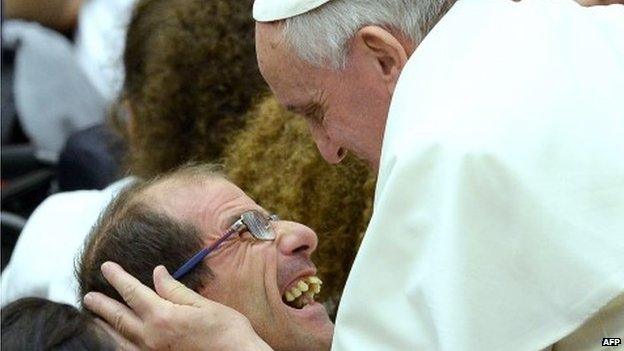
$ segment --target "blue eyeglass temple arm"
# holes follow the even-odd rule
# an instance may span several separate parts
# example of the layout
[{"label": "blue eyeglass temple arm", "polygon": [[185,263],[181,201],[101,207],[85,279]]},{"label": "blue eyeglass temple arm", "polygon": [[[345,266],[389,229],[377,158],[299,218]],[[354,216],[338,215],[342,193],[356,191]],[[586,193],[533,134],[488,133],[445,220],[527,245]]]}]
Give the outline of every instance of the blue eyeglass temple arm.
[{"label": "blue eyeglass temple arm", "polygon": [[183,277],[187,274],[199,264],[209,253],[217,248],[222,242],[226,240],[232,235],[240,232],[241,228],[237,226],[233,226],[218,239],[217,241],[207,248],[202,249],[191,258],[182,265],[173,275],[174,279],[178,280]]}]

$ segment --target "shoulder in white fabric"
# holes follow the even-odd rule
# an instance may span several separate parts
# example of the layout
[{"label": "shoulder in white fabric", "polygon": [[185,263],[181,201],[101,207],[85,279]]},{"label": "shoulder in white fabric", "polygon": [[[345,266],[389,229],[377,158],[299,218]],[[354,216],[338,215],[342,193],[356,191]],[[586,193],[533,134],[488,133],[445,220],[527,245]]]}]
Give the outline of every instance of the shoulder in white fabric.
[{"label": "shoulder in white fabric", "polygon": [[296,16],[312,10],[331,0],[255,0],[253,7],[253,17],[256,21],[263,22],[268,22],[280,20]]}]

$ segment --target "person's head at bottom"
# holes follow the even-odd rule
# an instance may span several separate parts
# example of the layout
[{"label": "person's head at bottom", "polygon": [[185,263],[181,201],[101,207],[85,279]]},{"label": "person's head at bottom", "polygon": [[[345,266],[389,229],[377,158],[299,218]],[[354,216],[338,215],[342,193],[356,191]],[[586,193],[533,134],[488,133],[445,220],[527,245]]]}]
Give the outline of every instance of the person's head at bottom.
[{"label": "person's head at bottom", "polygon": [[109,285],[100,272],[101,263],[115,261],[144,284],[153,288],[152,273],[155,266],[162,264],[172,273],[200,250],[213,244],[245,214],[269,225],[265,230],[269,240],[257,240],[248,222],[239,233],[231,236],[179,281],[205,297],[233,308],[246,316],[260,337],[276,350],[329,350],[334,327],[323,306],[312,299],[320,287],[315,268],[309,257],[317,245],[316,234],[309,228],[298,223],[274,219],[241,190],[209,166],[187,166],[151,181],[136,183],[125,189],[108,207],[87,239],[77,272],[82,296],[91,291],[97,291],[124,302],[113,287]]},{"label": "person's head at bottom", "polygon": [[89,315],[80,311],[72,306],[51,301],[45,299],[32,297],[33,298],[23,298],[13,302],[2,309],[1,317],[2,350],[31,350],[112,351],[116,349],[116,344],[113,338]]}]

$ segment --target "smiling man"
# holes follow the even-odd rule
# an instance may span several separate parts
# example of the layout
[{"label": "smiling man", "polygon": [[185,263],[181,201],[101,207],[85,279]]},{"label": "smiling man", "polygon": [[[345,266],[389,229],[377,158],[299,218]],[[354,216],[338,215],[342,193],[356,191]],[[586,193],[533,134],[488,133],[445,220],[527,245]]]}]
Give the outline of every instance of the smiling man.
[{"label": "smiling man", "polygon": [[[187,167],[149,182],[138,182],[125,189],[107,209],[88,238],[77,272],[82,295],[90,291],[97,291],[124,301],[106,281],[99,270],[105,261],[116,261],[146,285],[152,286],[152,271],[156,265],[162,264],[171,271],[176,270],[204,248],[212,247],[211,253],[201,262],[188,270],[180,280],[203,296],[233,308],[247,317],[255,330],[269,345],[278,350],[329,350],[334,328],[323,305],[314,301],[314,297],[320,290],[322,282],[315,276],[316,270],[309,257],[318,245],[316,235],[310,228],[297,223],[280,220],[268,214],[241,190],[207,166]],[[229,233],[217,247],[213,246],[225,233]]]}]

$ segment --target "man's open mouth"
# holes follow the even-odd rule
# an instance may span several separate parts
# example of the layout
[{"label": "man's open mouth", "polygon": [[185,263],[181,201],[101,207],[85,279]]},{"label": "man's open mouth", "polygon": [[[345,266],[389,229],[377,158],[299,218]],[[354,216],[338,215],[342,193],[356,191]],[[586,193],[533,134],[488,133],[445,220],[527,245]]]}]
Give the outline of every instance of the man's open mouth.
[{"label": "man's open mouth", "polygon": [[285,304],[296,309],[301,309],[306,305],[314,303],[314,299],[315,295],[320,294],[322,282],[317,276],[307,276],[299,279],[292,284],[290,288],[286,290],[282,297]]}]

